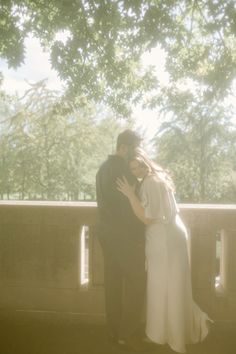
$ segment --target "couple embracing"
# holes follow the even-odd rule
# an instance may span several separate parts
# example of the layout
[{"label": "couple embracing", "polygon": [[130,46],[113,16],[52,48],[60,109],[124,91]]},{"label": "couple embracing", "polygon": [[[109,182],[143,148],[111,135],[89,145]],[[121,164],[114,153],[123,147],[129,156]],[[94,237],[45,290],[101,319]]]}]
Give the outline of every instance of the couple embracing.
[{"label": "couple embracing", "polygon": [[[193,300],[192,293],[187,241],[188,237],[186,229],[179,215],[174,196],[174,186],[171,178],[163,169],[152,161],[140,147],[141,140],[138,134],[131,130],[126,130],[119,134],[117,140],[116,153],[109,156],[99,169],[96,178],[97,199],[99,218],[98,236],[103,250],[104,260],[105,293],[106,315],[109,332],[113,341],[125,349],[137,352],[146,351],[153,348],[154,344],[168,344],[174,351],[182,353],[186,352],[186,344],[196,343],[202,341],[208,333],[209,318],[198,306]],[[145,310],[145,336],[142,336],[141,325],[143,314]]]}]

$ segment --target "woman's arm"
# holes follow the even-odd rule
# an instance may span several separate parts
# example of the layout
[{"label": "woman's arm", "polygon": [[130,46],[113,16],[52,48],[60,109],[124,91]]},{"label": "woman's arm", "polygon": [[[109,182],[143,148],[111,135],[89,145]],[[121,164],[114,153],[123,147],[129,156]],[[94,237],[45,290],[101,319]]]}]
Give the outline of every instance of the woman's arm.
[{"label": "woman's arm", "polygon": [[117,181],[117,189],[121,192],[128,198],[134,213],[143,223],[147,225],[152,223],[153,221],[153,219],[147,218],[145,215],[144,209],[141,204],[135,193],[134,188],[131,186],[129,184],[126,178],[124,176],[122,179],[118,178]]}]

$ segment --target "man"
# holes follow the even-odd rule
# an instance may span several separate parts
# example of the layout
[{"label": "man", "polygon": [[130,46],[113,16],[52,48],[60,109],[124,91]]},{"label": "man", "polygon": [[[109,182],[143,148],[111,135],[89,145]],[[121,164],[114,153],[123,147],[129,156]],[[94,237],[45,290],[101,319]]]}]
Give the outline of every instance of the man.
[{"label": "man", "polygon": [[99,169],[96,178],[96,185],[99,219],[98,236],[103,249],[104,259],[105,295],[107,323],[112,339],[118,344],[134,351],[138,351],[147,350],[147,346],[138,338],[137,333],[140,328],[141,313],[143,308],[146,281],[145,268],[144,241],[144,226],[134,214],[126,197],[118,191],[116,183],[117,178],[125,176],[130,184],[137,182],[130,172],[127,161],[134,148],[140,145],[141,139],[136,133],[130,130],[126,130],[119,134],[117,140],[116,154],[109,156]]}]

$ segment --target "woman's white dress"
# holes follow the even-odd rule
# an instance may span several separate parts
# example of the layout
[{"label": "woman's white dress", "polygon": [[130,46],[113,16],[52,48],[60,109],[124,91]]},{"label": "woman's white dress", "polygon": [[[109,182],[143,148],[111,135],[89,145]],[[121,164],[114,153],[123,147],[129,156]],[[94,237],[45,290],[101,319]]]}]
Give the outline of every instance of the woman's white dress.
[{"label": "woman's white dress", "polygon": [[147,273],[147,316],[146,333],[149,339],[159,344],[169,344],[174,351],[181,352],[186,352],[186,344],[194,343],[202,341],[208,333],[208,327],[207,322],[209,318],[197,305],[193,300],[192,295],[191,279],[189,262],[187,238],[188,238],[186,229],[178,214],[178,210],[173,193],[165,187],[164,183],[156,176],[152,175],[146,177],[141,185],[140,194],[141,202],[145,210],[145,216],[157,220],[146,227],[146,251]]}]

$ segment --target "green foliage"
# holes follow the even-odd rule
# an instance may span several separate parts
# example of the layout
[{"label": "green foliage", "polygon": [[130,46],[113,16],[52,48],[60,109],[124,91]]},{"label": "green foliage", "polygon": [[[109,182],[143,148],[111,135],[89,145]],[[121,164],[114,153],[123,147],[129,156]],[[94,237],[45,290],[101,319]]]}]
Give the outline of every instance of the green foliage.
[{"label": "green foliage", "polygon": [[[235,77],[236,69],[236,6],[234,0],[195,1],[183,0],[178,1],[170,0],[113,0],[109,1],[93,0],[37,0],[11,0],[1,1],[0,38],[0,56],[6,58],[10,66],[16,66],[24,61],[24,39],[31,34],[39,38],[42,44],[50,52],[52,65],[67,84],[68,94],[71,98],[83,95],[90,99],[94,99],[111,107],[124,116],[130,114],[130,105],[142,100],[145,93],[158,87],[158,83],[152,71],[148,69],[144,70],[140,65],[140,58],[143,53],[159,45],[167,52],[167,63],[166,68],[170,75],[171,82],[175,82],[184,77],[196,80],[206,87],[206,96],[211,97],[226,95]],[[65,37],[57,36],[64,33]]]},{"label": "green foliage", "polygon": [[224,105],[220,102],[214,101],[211,105],[203,100],[200,90],[196,90],[194,95],[189,91],[177,90],[175,87],[166,92],[165,106],[163,108],[166,120],[162,125],[158,135],[155,140],[156,152],[158,162],[167,168],[172,172],[176,184],[177,194],[181,202],[214,202],[230,203],[235,202],[236,198],[235,189],[235,158],[236,148],[235,130],[232,124],[233,111],[231,111],[229,105]]},{"label": "green foliage", "polygon": [[[94,198],[94,175],[98,161],[105,157],[106,147],[114,145],[114,136],[120,125],[111,119],[97,120],[101,112],[93,112],[92,101],[104,107],[111,107],[118,117],[129,117],[132,105],[140,103],[157,110],[164,119],[157,141],[158,160],[173,171],[179,195],[181,201],[202,202],[235,202],[236,189],[235,174],[236,139],[235,131],[230,122],[235,117],[224,99],[231,94],[236,72],[236,0],[216,0],[212,1],[198,0],[110,0],[50,0],[3,0],[0,5],[0,56],[6,59],[11,67],[18,67],[24,60],[24,43],[27,36],[32,35],[40,39],[42,46],[49,51],[52,65],[66,85],[65,96],[59,99],[56,93],[50,92],[41,84],[27,93],[20,108],[15,109],[15,103],[1,92],[0,164],[0,185],[2,196],[19,194],[21,198],[78,199],[83,191],[85,197]],[[169,87],[162,87],[152,68],[143,68],[140,61],[142,54],[157,46],[161,47],[166,53],[166,70],[169,75]],[[188,91],[182,87],[190,82]]]},{"label": "green foliage", "polygon": [[114,143],[115,135],[124,128],[107,114],[101,119],[97,118],[98,113],[94,106],[86,104],[83,108],[72,111],[66,114],[67,106],[63,99],[59,97],[56,92],[51,91],[46,88],[46,82],[43,81],[32,86],[21,100],[17,99],[12,103],[7,98],[5,104],[13,107],[7,114],[2,112],[0,124],[1,129],[0,142],[0,191],[1,199],[6,198],[10,199],[73,200],[95,199],[95,174],[100,164],[115,148]]}]

